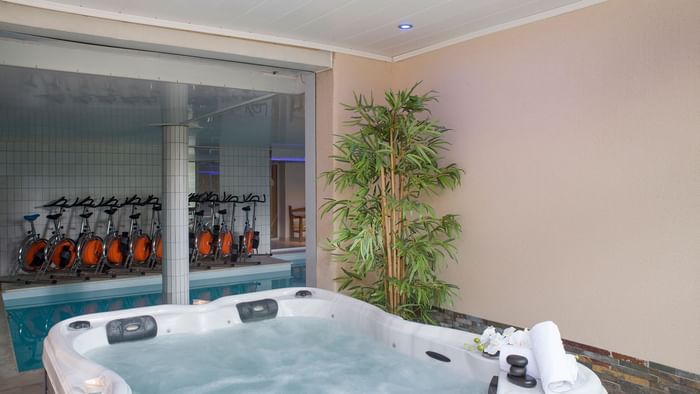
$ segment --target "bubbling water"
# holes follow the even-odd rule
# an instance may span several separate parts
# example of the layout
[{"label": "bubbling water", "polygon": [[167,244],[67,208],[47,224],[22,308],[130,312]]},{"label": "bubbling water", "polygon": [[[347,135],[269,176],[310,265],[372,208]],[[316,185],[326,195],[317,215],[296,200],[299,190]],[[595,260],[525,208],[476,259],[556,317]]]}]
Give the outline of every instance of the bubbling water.
[{"label": "bubbling water", "polygon": [[86,353],[86,357],[113,370],[124,378],[135,393],[195,393],[199,394],[238,393],[484,393],[487,387],[455,374],[434,361],[418,360],[401,354],[374,340],[354,334],[336,321],[312,318],[284,317],[198,334],[159,336],[150,340],[117,344],[96,349]]}]

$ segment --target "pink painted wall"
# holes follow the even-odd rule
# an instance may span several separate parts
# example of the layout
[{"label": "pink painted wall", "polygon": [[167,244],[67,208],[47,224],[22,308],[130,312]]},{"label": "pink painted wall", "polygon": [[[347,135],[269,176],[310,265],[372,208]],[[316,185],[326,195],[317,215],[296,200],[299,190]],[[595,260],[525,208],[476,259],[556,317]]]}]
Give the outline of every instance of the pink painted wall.
[{"label": "pink painted wall", "polygon": [[[465,171],[462,187],[433,201],[441,211],[460,214],[464,232],[458,242],[459,259],[442,276],[462,288],[452,310],[526,327],[544,319],[553,319],[569,339],[700,373],[700,346],[693,336],[700,331],[700,27],[700,2],[692,0],[657,1],[641,0],[611,0],[603,4],[451,46],[394,64],[336,55],[334,69],[319,75],[317,82],[317,156],[319,172],[331,167],[332,132],[342,132],[343,111],[338,103],[352,101],[352,91],[380,94],[386,87],[404,88],[422,79],[424,88],[439,90],[441,102],[433,106],[434,117],[454,130],[448,137],[453,146],[445,159],[458,163]],[[330,256],[319,250],[319,286],[335,289],[336,266],[327,263]],[[318,222],[319,242],[328,237],[333,224],[327,219]],[[333,192],[319,181],[318,203]]]},{"label": "pink painted wall", "polygon": [[433,107],[433,116],[455,131],[448,136],[453,148],[446,159],[457,163],[466,171],[461,188],[434,201],[437,208],[459,214],[465,231],[458,242],[459,261],[442,275],[462,288],[453,310],[526,327],[545,319],[555,320],[566,338],[700,373],[700,346],[693,338],[700,329],[700,2],[692,0],[657,1],[615,0],[567,14],[459,44],[394,64],[393,87],[404,88],[422,79],[424,88],[439,90],[441,102]]},{"label": "pink painted wall", "polygon": [[[335,54],[333,69],[317,74],[316,83],[316,126],[317,138],[316,142],[317,170],[318,174],[333,168],[334,163],[329,157],[333,152],[334,134],[341,134],[349,130],[343,123],[350,117],[340,103],[353,104],[353,90],[368,95],[373,92],[377,98],[382,98],[385,90],[390,88],[392,64],[384,62],[340,54]],[[338,276],[338,267],[332,260],[329,252],[324,249],[324,245],[335,229],[330,215],[321,218],[319,214],[317,221],[317,286],[325,289],[336,290],[338,285],[332,280]],[[319,178],[317,185],[317,207],[321,207],[327,197],[340,196],[332,187],[326,185],[325,179]]]}]

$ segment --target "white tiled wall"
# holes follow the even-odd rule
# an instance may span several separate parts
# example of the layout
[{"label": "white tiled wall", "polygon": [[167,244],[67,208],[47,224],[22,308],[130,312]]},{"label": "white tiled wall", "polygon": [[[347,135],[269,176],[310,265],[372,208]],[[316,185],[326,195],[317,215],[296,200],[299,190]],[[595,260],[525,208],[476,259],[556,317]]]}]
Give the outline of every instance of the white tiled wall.
[{"label": "white tiled wall", "polygon": [[[222,192],[239,195],[252,193],[260,195],[265,194],[267,199],[265,203],[257,204],[256,213],[256,231],[260,231],[260,244],[258,249],[259,253],[264,254],[270,253],[271,249],[270,240],[270,197],[269,193],[270,187],[270,154],[267,148],[246,147],[225,145],[220,148],[220,187]],[[236,221],[234,231],[236,236],[241,235],[245,221],[245,213],[241,208],[246,205],[251,205],[250,220],[252,225],[252,203],[248,204],[237,204],[236,211]]]},{"label": "white tiled wall", "polygon": [[[87,138],[62,135],[24,136],[2,133],[0,137],[0,275],[7,275],[16,261],[16,253],[29,226],[21,216],[36,212],[42,215],[36,222],[37,231],[46,236],[50,236],[50,230],[45,215],[49,213],[47,209],[35,207],[65,195],[68,199],[90,195],[95,199],[114,195],[120,199],[133,194],[146,195],[150,194],[159,195],[161,186],[161,143],[136,142],[133,136],[118,136]],[[64,213],[63,222],[67,234],[74,237],[79,231],[80,221],[78,209],[69,209]],[[98,234],[104,234],[107,217],[101,210],[91,218],[91,225],[96,226]],[[123,212],[115,218],[120,229],[128,230],[128,212]],[[145,212],[140,224],[148,229],[150,225],[150,212]]]},{"label": "white tiled wall", "polygon": [[[8,275],[16,261],[16,255],[20,244],[30,226],[21,217],[26,214],[37,213],[43,215],[36,221],[36,228],[42,235],[49,236],[51,228],[45,217],[49,210],[37,207],[51,200],[64,196],[70,199],[90,195],[97,199],[114,195],[121,199],[133,194],[146,195],[150,194],[161,195],[161,143],[135,143],[133,137],[118,137],[86,139],[69,139],[64,135],[53,137],[24,137],[0,135],[0,275]],[[222,146],[220,153],[220,191],[239,195],[251,193],[267,196],[267,202],[257,205],[256,231],[260,231],[259,253],[270,253],[270,214],[269,210],[270,170],[269,150],[265,148]],[[66,232],[71,236],[78,234],[80,224],[79,209],[64,212],[63,222]],[[105,234],[107,215],[101,210],[90,219],[98,234]],[[234,230],[238,236],[242,231],[246,215],[241,209],[245,204],[238,204],[236,211],[236,224]],[[121,212],[116,217],[119,228],[127,232],[129,222],[127,212]],[[144,209],[140,224],[146,229],[150,228],[150,210]]]}]

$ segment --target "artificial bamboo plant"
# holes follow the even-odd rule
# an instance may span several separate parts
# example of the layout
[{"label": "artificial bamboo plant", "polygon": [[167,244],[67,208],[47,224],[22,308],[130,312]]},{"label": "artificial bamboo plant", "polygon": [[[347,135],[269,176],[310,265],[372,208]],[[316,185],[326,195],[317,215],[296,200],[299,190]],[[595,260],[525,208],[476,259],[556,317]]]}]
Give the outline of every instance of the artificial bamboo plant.
[{"label": "artificial bamboo plant", "polygon": [[343,105],[353,114],[347,125],[357,128],[354,132],[337,136],[336,153],[332,157],[337,164],[333,170],[323,173],[328,183],[335,185],[336,190],[348,198],[327,199],[322,208],[322,215],[332,214],[339,228],[329,241],[329,247],[340,264],[343,274],[338,278],[340,289],[349,291],[353,297],[366,301],[405,318],[432,322],[428,313],[431,308],[450,301],[456,287],[438,278],[438,271],[448,257],[454,261],[454,239],[462,230],[453,213],[439,216],[425,200],[426,194],[435,194],[445,189],[454,189],[460,182],[461,171],[455,164],[441,165],[440,154],[449,145],[442,137],[447,130],[431,119],[427,104],[438,99],[432,91],[422,95],[414,94],[417,84],[410,89],[398,91],[389,90],[385,94],[386,105],[375,104],[372,98],[355,94],[355,105]]}]

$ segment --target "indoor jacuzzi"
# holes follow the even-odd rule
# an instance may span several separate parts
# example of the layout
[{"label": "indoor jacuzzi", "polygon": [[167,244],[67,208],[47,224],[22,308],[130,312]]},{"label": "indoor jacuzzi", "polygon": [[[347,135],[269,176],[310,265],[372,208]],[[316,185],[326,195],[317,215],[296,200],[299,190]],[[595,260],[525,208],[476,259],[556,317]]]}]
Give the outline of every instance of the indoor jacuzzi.
[{"label": "indoor jacuzzi", "polygon": [[[79,316],[56,324],[45,339],[43,361],[48,378],[49,389],[56,393],[193,393],[270,392],[377,393],[410,392],[471,393],[543,393],[540,383],[533,389],[525,389],[511,384],[499,369],[498,360],[488,359],[464,346],[473,342],[475,335],[461,331],[405,321],[368,304],[340,294],[312,288],[288,288],[226,297],[201,305],[163,305]],[[585,366],[578,364],[579,372],[572,394],[606,393],[597,376]]]}]

